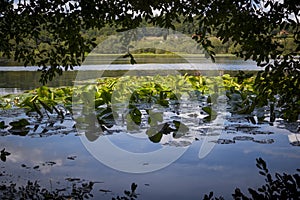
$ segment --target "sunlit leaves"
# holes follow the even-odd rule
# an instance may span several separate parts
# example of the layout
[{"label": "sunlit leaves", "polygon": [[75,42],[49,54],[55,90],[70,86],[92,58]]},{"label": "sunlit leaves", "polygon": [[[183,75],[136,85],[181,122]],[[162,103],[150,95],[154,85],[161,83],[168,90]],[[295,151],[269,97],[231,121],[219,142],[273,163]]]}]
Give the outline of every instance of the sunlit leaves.
[{"label": "sunlit leaves", "polygon": [[[294,107],[285,107],[281,111],[279,107],[287,106],[286,102],[282,102],[282,98],[288,98],[275,96],[271,89],[267,87],[266,94],[261,96],[254,85],[255,77],[240,72],[237,77],[233,77],[226,75],[216,77],[202,76],[182,76],[178,75],[174,76],[159,76],[151,77],[125,76],[121,78],[103,78],[95,82],[73,87],[50,88],[45,86],[27,92],[21,95],[13,95],[1,97],[1,104],[8,101],[10,105],[25,108],[28,114],[34,112],[40,116],[49,118],[56,117],[63,121],[65,115],[73,112],[70,108],[70,104],[79,105],[82,111],[76,122],[80,123],[84,123],[84,127],[88,126],[101,127],[103,131],[108,131],[116,125],[116,120],[120,120],[125,126],[129,132],[139,131],[146,128],[149,139],[154,142],[160,142],[163,136],[169,134],[175,139],[185,136],[189,131],[188,126],[179,120],[166,119],[165,112],[169,112],[179,117],[180,113],[181,97],[199,103],[199,112],[194,115],[200,115],[200,121],[204,123],[209,123],[215,120],[220,112],[218,108],[219,101],[224,101],[224,94],[226,94],[229,106],[228,111],[238,114],[247,115],[247,119],[252,123],[263,123],[266,117],[270,117],[269,122],[273,122],[279,117],[287,119],[295,120],[298,112],[299,99],[297,102],[297,94],[293,96],[295,102]],[[259,73],[256,78],[270,85],[275,83],[270,82],[264,74]],[[13,134],[26,135],[28,131],[24,129],[22,133],[17,130],[11,130]],[[119,110],[120,104],[125,106]],[[253,119],[254,115],[258,119]]]}]

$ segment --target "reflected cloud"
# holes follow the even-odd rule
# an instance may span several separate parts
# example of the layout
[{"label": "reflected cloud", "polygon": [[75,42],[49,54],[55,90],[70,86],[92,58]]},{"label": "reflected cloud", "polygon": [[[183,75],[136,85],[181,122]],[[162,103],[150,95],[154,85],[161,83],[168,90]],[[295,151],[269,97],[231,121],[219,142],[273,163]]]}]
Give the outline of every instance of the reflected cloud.
[{"label": "reflected cloud", "polygon": [[254,148],[250,149],[247,149],[243,150],[243,152],[244,154],[257,153],[268,155],[279,157],[288,158],[293,158],[300,159],[300,155],[297,151],[293,152],[288,150],[290,149],[283,148],[279,148],[275,150],[274,148],[269,149],[261,148]]},{"label": "reflected cloud", "polygon": [[288,138],[290,142],[293,146],[300,146],[300,134],[290,134],[289,136],[288,134]]},{"label": "reflected cloud", "polygon": [[51,171],[52,167],[56,167],[64,165],[63,164],[63,160],[61,159],[57,159],[45,160],[47,157],[47,152],[45,152],[38,148],[30,149],[27,146],[23,147],[17,146],[16,148],[12,149],[10,149],[11,154],[12,155],[7,158],[7,163],[11,162],[12,163],[22,163],[22,165],[26,166],[26,167],[38,170],[43,174],[47,174],[52,172]]}]

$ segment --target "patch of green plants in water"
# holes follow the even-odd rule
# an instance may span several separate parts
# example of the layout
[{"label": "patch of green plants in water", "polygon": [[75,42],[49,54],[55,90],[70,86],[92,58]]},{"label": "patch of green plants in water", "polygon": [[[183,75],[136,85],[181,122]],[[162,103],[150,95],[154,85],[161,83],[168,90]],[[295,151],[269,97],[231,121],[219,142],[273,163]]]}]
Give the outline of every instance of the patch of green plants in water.
[{"label": "patch of green plants in water", "polygon": [[60,117],[64,116],[60,106],[64,106],[65,109],[67,109],[71,106],[72,98],[73,87],[50,88],[45,86],[43,86],[36,89],[27,91],[22,94],[18,95],[7,95],[0,97],[0,108],[5,109],[11,109],[17,107],[26,109],[27,114],[31,112],[35,112],[41,117],[50,116],[47,114],[56,114]]},{"label": "patch of green plants in water", "polygon": [[[102,129],[106,130],[112,127],[116,124],[116,120],[121,117],[126,123],[128,131],[138,130],[142,123],[142,119],[146,119],[150,127],[147,132],[149,139],[153,142],[159,142],[162,135],[172,133],[174,137],[178,137],[184,134],[188,131],[188,127],[178,120],[172,120],[165,122],[162,115],[166,111],[177,113],[183,98],[188,101],[195,101],[201,104],[202,113],[206,115],[203,119],[204,122],[209,122],[215,120],[219,114],[217,109],[219,98],[226,95],[230,113],[244,115],[257,116],[257,121],[252,117],[252,123],[260,123],[266,120],[267,115],[271,123],[280,117],[285,119],[294,121],[298,118],[299,110],[294,111],[287,115],[287,108],[283,109],[276,107],[282,103],[280,97],[272,96],[263,96],[257,92],[257,87],[254,83],[256,78],[262,78],[240,72],[237,76],[233,77],[227,74],[220,76],[211,77],[207,76],[173,75],[161,76],[163,75],[151,76],[127,76],[115,78],[102,78],[93,83],[85,83],[71,87],[50,88],[45,86],[25,92],[19,95],[8,95],[0,97],[0,107],[3,109],[11,109],[17,107],[24,108],[27,114],[36,113],[40,118],[51,117],[55,116],[59,119],[63,119],[66,113],[73,113],[72,106],[81,106],[81,115],[75,121],[79,123],[95,114],[97,122]],[[118,116],[118,105],[125,105],[125,115]],[[9,128],[14,130],[17,126],[18,122],[11,122]],[[0,129],[4,129],[8,126],[1,121]],[[27,124],[21,127],[25,130]],[[299,105],[299,102],[295,102],[295,105]]]}]

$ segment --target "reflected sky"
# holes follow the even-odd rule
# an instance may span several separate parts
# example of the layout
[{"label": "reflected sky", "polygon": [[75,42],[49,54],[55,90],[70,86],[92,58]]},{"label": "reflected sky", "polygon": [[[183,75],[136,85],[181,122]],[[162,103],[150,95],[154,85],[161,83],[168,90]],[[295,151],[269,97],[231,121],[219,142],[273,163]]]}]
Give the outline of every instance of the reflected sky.
[{"label": "reflected sky", "polygon": [[[274,133],[269,135],[259,134],[251,135],[235,130],[224,131],[216,129],[221,139],[233,140],[234,137],[248,135],[259,141],[271,138],[275,142],[263,144],[251,141],[238,141],[228,144],[216,143],[213,149],[206,157],[199,159],[199,151],[205,137],[214,137],[203,135],[206,127],[193,127],[194,136],[190,146],[186,150],[181,157],[167,167],[153,172],[136,174],[121,172],[104,165],[93,156],[86,148],[81,140],[86,138],[84,134],[79,134],[67,129],[67,135],[57,130],[53,130],[44,122],[36,131],[41,132],[48,127],[48,135],[41,137],[37,134],[32,133],[24,137],[9,135],[0,137],[0,150],[4,148],[10,153],[6,162],[0,161],[0,183],[13,183],[24,184],[29,180],[33,181],[38,180],[43,187],[49,188],[64,188],[73,184],[71,178],[78,178],[79,180],[96,181],[93,191],[95,199],[109,199],[113,196],[122,195],[124,190],[129,189],[132,182],[138,183],[139,199],[149,200],[156,199],[200,199],[212,190],[217,196],[221,195],[229,200],[236,187],[240,187],[244,192],[249,187],[256,188],[264,184],[264,178],[258,174],[255,159],[261,157],[266,161],[271,173],[280,172],[295,173],[297,168],[300,168],[300,147],[290,145],[289,137],[292,133],[285,129],[281,129],[266,124],[260,125],[262,131]],[[117,146],[128,151],[137,153],[154,151],[162,148],[163,143],[152,143],[147,137],[141,138],[122,132],[99,137],[106,137]],[[17,81],[16,87],[20,88],[23,83],[27,82],[31,87],[35,87],[31,80],[38,82],[38,74],[34,73],[35,78],[26,74],[19,77],[19,72],[12,78],[3,73],[1,87],[7,87],[7,83],[13,80]],[[59,85],[73,84],[74,75],[70,79],[65,78]],[[6,119],[12,115],[5,116],[2,112],[0,117],[7,125],[12,119]],[[234,65],[230,63],[224,63],[230,69],[245,64]],[[99,189],[109,190],[113,192],[103,193]],[[147,162],[140,166],[148,167]],[[103,149],[104,153],[111,153]],[[231,127],[230,122],[226,126]],[[167,137],[162,141],[168,141]],[[254,67],[249,65],[244,67]],[[68,124],[59,124],[66,126]]]},{"label": "reflected sky", "polygon": [[[134,182],[138,184],[138,191],[140,194],[140,199],[155,199],[159,198],[174,199],[201,199],[203,196],[213,190],[216,195],[222,195],[229,198],[236,187],[239,187],[245,191],[249,187],[256,188],[263,184],[264,179],[259,175],[255,165],[255,159],[259,157],[265,159],[272,173],[279,172],[284,172],[295,173],[296,168],[300,167],[300,147],[290,146],[288,138],[289,131],[273,127],[269,127],[270,131],[276,132],[270,136],[259,135],[255,137],[271,137],[276,141],[272,144],[261,144],[248,141],[238,141],[232,144],[217,144],[209,154],[203,159],[198,159],[198,153],[203,141],[194,141],[181,157],[169,166],[160,170],[148,173],[140,174],[135,174],[120,172],[104,165],[93,157],[85,148],[80,138],[85,136],[76,136],[72,134],[61,136],[52,136],[39,138],[35,138],[15,136],[4,136],[0,138],[0,146],[5,148],[11,155],[7,157],[7,161],[0,163],[2,176],[0,176],[1,182],[7,182],[12,181],[16,183],[23,184],[28,180],[37,180],[45,187],[58,187],[69,186],[73,183],[65,179],[72,178],[78,178],[82,180],[99,181],[95,185],[93,190],[95,197],[100,197],[103,199],[109,199],[116,194],[122,194],[124,189],[129,189],[131,183]],[[138,139],[127,136],[123,136],[113,140],[121,145],[129,144]],[[149,142],[143,150],[152,150],[158,147],[157,145]],[[143,148],[143,143],[132,145],[128,150]],[[237,134],[222,133],[221,137],[233,138]],[[103,193],[98,190],[103,189],[111,190],[112,193]]]}]

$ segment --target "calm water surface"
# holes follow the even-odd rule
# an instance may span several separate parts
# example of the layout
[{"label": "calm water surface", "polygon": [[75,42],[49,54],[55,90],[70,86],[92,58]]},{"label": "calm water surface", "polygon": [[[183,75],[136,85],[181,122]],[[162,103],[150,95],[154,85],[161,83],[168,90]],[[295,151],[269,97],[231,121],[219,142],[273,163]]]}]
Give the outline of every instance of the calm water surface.
[{"label": "calm water surface", "polygon": [[[57,122],[53,125],[48,122],[39,122],[39,128],[33,132],[33,125],[28,135],[24,136],[13,135],[3,131],[0,141],[0,145],[11,153],[6,162],[1,162],[1,182],[7,184],[11,182],[24,185],[28,180],[38,180],[43,187],[50,188],[64,188],[69,187],[74,183],[80,183],[84,181],[92,181],[99,182],[94,185],[93,194],[102,199],[109,199],[117,194],[122,194],[123,189],[128,189],[133,181],[138,184],[139,199],[157,199],[161,198],[170,199],[201,199],[205,193],[213,191],[217,194],[222,195],[228,199],[235,188],[239,187],[245,191],[249,187],[256,188],[263,184],[264,179],[258,175],[258,171],[255,167],[255,159],[261,157],[265,159],[272,172],[282,172],[295,173],[300,164],[300,150],[298,146],[292,146],[288,137],[297,135],[287,130],[263,124],[256,131],[261,130],[269,134],[259,134],[255,135],[250,131],[239,130],[227,131],[225,130],[236,125],[224,124],[223,129],[216,129],[220,139],[235,141],[235,143],[225,144],[221,142],[216,144],[210,153],[201,160],[198,155],[205,138],[211,143],[215,141],[215,136],[205,135],[201,130],[201,126],[194,125],[191,129],[190,134],[183,138],[191,142],[187,147],[178,145],[174,148],[188,148],[180,158],[167,167],[153,172],[137,174],[122,172],[111,168],[98,161],[85,147],[82,141],[84,140],[91,144],[96,142],[103,137],[107,137],[120,148],[124,149],[130,152],[146,153],[170,144],[162,142],[156,145],[145,138],[137,138],[126,132],[116,132],[111,135],[102,136],[94,141],[88,141],[84,134],[80,134],[71,128],[72,119],[68,118],[63,123]],[[239,136],[247,136],[255,139],[247,141],[234,140]],[[148,167],[152,161],[148,161],[147,166],[144,162],[140,163],[139,169]],[[1,113],[0,120],[10,121],[5,114]],[[239,118],[243,125],[253,126],[243,119]],[[105,193],[98,191],[105,189],[113,192]],[[119,163],[127,164],[127,157]],[[104,152],[106,156],[110,156],[110,152]],[[190,141],[192,136],[198,139]],[[20,117],[20,114],[15,114],[15,117]],[[270,144],[262,141],[272,141]],[[103,151],[103,147],[98,148]]]},{"label": "calm water surface", "polygon": [[[249,61],[245,62],[246,61],[225,57],[216,58],[216,63],[212,63],[209,59],[193,57],[181,58],[166,58],[164,57],[136,58],[138,64],[133,65],[127,64],[128,60],[121,59],[117,63],[111,64],[114,59],[108,56],[108,58],[88,57],[83,66],[79,67],[75,67],[75,71],[70,71],[64,72],[62,76],[57,76],[54,80],[46,85],[55,87],[60,86],[69,86],[74,85],[74,81],[78,73],[86,73],[86,78],[97,78],[105,76],[108,77],[122,76],[129,70],[136,73],[138,75],[143,75],[147,73],[151,75],[155,75],[157,70],[164,70],[168,71],[173,70],[182,74],[188,73],[193,74],[201,72],[201,74],[218,75],[226,73],[235,74],[238,70],[249,71],[257,71],[262,69],[258,67],[257,68],[254,62]],[[37,67],[8,66],[7,63],[2,63],[7,65],[2,66],[0,62],[0,94],[7,94],[24,90],[32,89],[41,86],[40,79],[40,72],[36,72]]]},{"label": "calm water surface", "polygon": [[[139,199],[200,199],[212,190],[217,196],[221,195],[227,199],[231,199],[231,195],[236,187],[241,188],[245,193],[248,187],[256,188],[264,184],[264,178],[258,174],[258,170],[255,166],[255,159],[261,157],[266,161],[272,173],[279,172],[296,173],[296,169],[300,167],[300,148],[290,144],[298,141],[297,124],[287,124],[279,120],[272,126],[267,123],[256,125],[247,120],[247,116],[235,116],[225,111],[221,113],[225,120],[216,126],[213,122],[209,123],[200,123],[199,108],[191,104],[187,112],[180,114],[181,118],[189,120],[189,133],[179,139],[170,140],[166,135],[160,143],[153,143],[146,137],[141,137],[146,130],[142,128],[141,133],[129,133],[121,126],[112,128],[110,132],[106,132],[102,135],[92,138],[82,130],[75,129],[73,117],[69,115],[62,121],[58,121],[55,117],[39,120],[34,117],[30,118],[31,123],[29,131],[24,137],[17,133],[13,134],[6,129],[0,129],[0,147],[11,153],[7,158],[6,162],[0,162],[1,174],[0,179],[1,183],[8,184],[12,182],[19,185],[24,184],[29,180],[37,180],[44,187],[50,189],[71,187],[73,183],[80,184],[85,181],[94,181],[93,194],[95,199],[110,199],[114,196],[123,194],[124,189],[129,190],[132,182],[137,183],[138,187]],[[85,144],[94,144],[103,137],[107,137],[113,144],[132,153],[145,153],[166,147],[184,149],[184,154],[174,162],[165,168],[152,172],[135,174],[123,172],[110,168],[99,161],[90,153],[90,149],[86,148]],[[15,93],[38,86],[39,73],[17,67],[1,67],[0,78],[0,94]],[[202,72],[208,68],[218,74],[228,70],[257,70],[253,63],[229,62],[224,61],[213,65],[201,64],[195,64],[193,70]],[[17,109],[6,111],[0,111],[0,121],[8,122],[25,117],[22,110]],[[72,85],[76,77],[76,72],[69,72],[50,85],[55,86]],[[96,70],[103,65],[89,65],[83,69],[93,71],[94,76],[103,76],[103,72],[110,73],[108,69]],[[215,144],[211,151],[203,158],[199,158],[199,152],[204,143],[209,144]],[[121,74],[133,69],[130,65],[114,65],[110,70],[117,75],[118,70],[125,70]],[[149,70],[161,68],[168,65],[152,65],[135,65],[134,70],[139,72],[141,68]],[[140,163],[139,169],[146,168],[154,164],[150,161]],[[176,65],[176,69],[189,70],[181,63]],[[117,161],[120,163],[129,161],[125,159]],[[110,156],[110,152],[105,152],[106,156]]]}]

